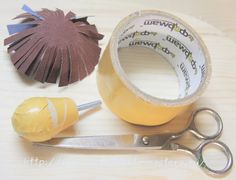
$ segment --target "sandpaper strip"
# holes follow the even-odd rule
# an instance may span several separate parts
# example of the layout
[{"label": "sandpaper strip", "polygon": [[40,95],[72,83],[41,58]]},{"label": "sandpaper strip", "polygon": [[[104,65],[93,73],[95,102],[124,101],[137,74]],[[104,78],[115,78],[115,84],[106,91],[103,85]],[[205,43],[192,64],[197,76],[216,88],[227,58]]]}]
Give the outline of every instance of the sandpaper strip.
[{"label": "sandpaper strip", "polygon": [[62,58],[61,71],[60,76],[59,87],[64,86],[69,84],[69,78],[70,70],[70,66],[69,62],[68,53],[66,49],[62,49]]},{"label": "sandpaper strip", "polygon": [[45,66],[45,68],[43,76],[43,82],[45,82],[46,81],[49,74],[49,71],[53,65],[53,63],[55,59],[55,52],[56,48],[54,47],[52,47],[50,51],[50,53],[46,63],[47,63]]},{"label": "sandpaper strip", "polygon": [[[77,43],[74,44],[75,48],[78,52],[77,54],[79,58],[84,66],[86,74],[87,77],[94,69],[93,62],[89,62],[87,61],[87,57],[89,53],[86,52],[85,49],[90,49],[90,47],[89,47],[87,42],[85,41],[84,40],[83,36],[78,36],[80,35],[76,34],[78,41],[78,42],[82,43],[84,48],[80,48],[82,47]],[[82,80],[81,78],[80,80]]]},{"label": "sandpaper strip", "polygon": [[32,52],[27,58],[24,63],[20,66],[19,71],[23,73],[27,73],[26,72],[30,66],[36,59],[36,58],[40,53],[42,50],[44,46],[43,42],[41,40],[38,44],[37,42],[37,45]]},{"label": "sandpaper strip", "polygon": [[[71,44],[67,50],[68,50],[68,51],[70,63],[70,71],[69,82],[70,84],[79,80],[79,67],[78,69],[79,65],[78,60],[75,53],[74,52],[72,45]],[[75,59],[77,60],[74,60]]]},{"label": "sandpaper strip", "polygon": [[12,43],[16,41],[18,41],[23,38],[33,34],[39,29],[36,27],[33,28],[31,28],[21,32],[17,34],[15,34],[9,37],[4,40],[4,45],[7,45]]},{"label": "sandpaper strip", "polygon": [[58,75],[59,75],[61,66],[61,59],[62,61],[61,55],[62,57],[61,52],[61,50],[59,49],[56,50],[56,55],[52,68],[46,81],[46,82],[51,83],[56,83]]},{"label": "sandpaper strip", "polygon": [[8,53],[10,53],[14,52],[28,41],[31,40],[29,38],[25,38],[21,40],[16,42],[17,43],[12,43],[8,48]]},{"label": "sandpaper strip", "polygon": [[103,38],[103,35],[98,33],[96,27],[93,25],[89,25],[85,26],[77,26],[77,30],[78,32],[83,34],[86,35],[86,36],[91,38],[91,37],[95,39],[99,40]]},{"label": "sandpaper strip", "polygon": [[13,21],[15,19],[22,19],[20,18],[28,19],[37,20],[38,18],[34,16],[31,16],[33,15],[26,13],[22,13],[24,14],[21,14],[17,16],[14,18],[13,17]]},{"label": "sandpaper strip", "polygon": [[82,17],[72,17],[70,20],[74,23],[82,22],[86,24],[87,25],[89,25],[88,20],[87,22],[88,16],[84,16]]},{"label": "sandpaper strip", "polygon": [[62,10],[58,9],[54,12],[55,16],[60,17],[60,16],[63,17],[64,16],[64,12]]},{"label": "sandpaper strip", "polygon": [[29,68],[27,70],[25,74],[31,77],[34,77],[36,71],[42,59],[44,53],[47,48],[46,45],[43,45],[43,47],[37,56],[31,64],[29,64]]},{"label": "sandpaper strip", "polygon": [[75,17],[75,13],[74,13],[70,11],[70,12],[67,13],[65,17],[66,19],[70,19],[74,17]]},{"label": "sandpaper strip", "polygon": [[77,46],[73,46],[72,49],[75,54],[76,59],[79,67],[78,66],[79,75],[79,79],[80,81],[84,79],[87,75],[86,67],[83,61],[83,60],[79,54],[78,49],[74,48]]},{"label": "sandpaper strip", "polygon": [[29,51],[25,53],[22,57],[15,62],[13,62],[16,68],[19,70],[19,68],[24,62],[25,64],[26,59],[31,55],[34,50],[38,51],[41,49],[37,49],[38,44],[39,46],[40,41],[37,41],[30,49]]},{"label": "sandpaper strip", "polygon": [[37,42],[42,38],[38,37],[34,39],[32,39],[28,41],[20,47],[18,51],[15,51],[15,53],[11,55],[11,57],[13,64],[17,63],[20,59],[21,58],[26,54],[30,53],[31,52],[30,50],[34,48],[35,44],[39,43]]},{"label": "sandpaper strip", "polygon": [[34,79],[40,81],[40,82],[44,82],[43,80],[45,68],[49,57],[50,56],[50,52],[52,48],[50,47],[48,47],[45,51],[43,55],[42,59],[36,71]]},{"label": "sandpaper strip", "polygon": [[[87,37],[81,36],[77,37],[79,38],[81,42],[84,42],[84,46],[89,48],[93,53],[86,54],[86,56],[83,56],[83,58],[86,65],[88,71],[90,72],[90,67],[95,66],[98,62],[99,55],[101,50],[98,46],[94,45],[94,43],[89,41],[87,41]],[[80,51],[82,54],[83,55],[86,53],[82,48]],[[79,46],[78,48],[80,48]]]},{"label": "sandpaper strip", "polygon": [[7,28],[10,35],[21,32],[22,31],[26,30],[30,28],[34,27],[39,24],[37,21],[33,21],[35,22],[30,22],[18,24],[13,24],[7,25]]}]

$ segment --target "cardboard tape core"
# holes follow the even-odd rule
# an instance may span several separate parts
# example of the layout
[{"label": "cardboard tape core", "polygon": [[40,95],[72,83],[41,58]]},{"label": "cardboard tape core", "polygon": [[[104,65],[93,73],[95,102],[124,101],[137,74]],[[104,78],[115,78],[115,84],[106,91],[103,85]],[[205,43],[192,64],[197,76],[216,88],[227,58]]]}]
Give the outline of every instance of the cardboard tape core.
[{"label": "cardboard tape core", "polygon": [[[159,11],[139,11],[123,19],[114,30],[109,44],[105,51],[100,63],[97,77],[99,90],[105,102],[113,112],[123,119],[136,124],[149,125],[158,125],[166,122],[185,110],[197,99],[204,90],[209,81],[210,73],[210,62],[208,53],[204,44],[196,32],[188,25],[180,19],[170,14]],[[118,53],[121,48],[136,47],[134,46],[139,46],[151,49],[165,58],[176,72],[179,82],[180,91],[177,99],[164,99],[153,96],[142,91],[131,82],[121,66]],[[136,116],[131,110],[127,110],[124,108],[118,107],[119,105],[130,109],[131,108],[136,109]],[[156,113],[148,116],[142,115],[142,111],[145,113]],[[116,98],[122,98],[124,104],[120,104],[121,101]],[[109,74],[104,74],[110,72],[110,78],[105,77]],[[168,113],[172,115],[165,115],[162,113]],[[107,72],[105,68],[111,68]],[[128,100],[138,102],[127,102]],[[128,94],[130,97],[132,93],[132,97],[127,98]],[[124,105],[126,102],[129,106]],[[149,110],[144,108],[150,108]]]}]

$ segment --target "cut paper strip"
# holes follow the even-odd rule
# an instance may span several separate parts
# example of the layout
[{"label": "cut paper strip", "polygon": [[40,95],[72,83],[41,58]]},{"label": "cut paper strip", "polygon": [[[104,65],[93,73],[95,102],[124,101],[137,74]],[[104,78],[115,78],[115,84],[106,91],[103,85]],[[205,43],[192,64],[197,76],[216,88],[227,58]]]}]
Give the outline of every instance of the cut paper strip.
[{"label": "cut paper strip", "polygon": [[23,10],[27,13],[40,19],[43,20],[44,18],[38,14],[29,7],[27,5],[23,5],[22,10]]},{"label": "cut paper strip", "polygon": [[19,72],[23,73],[32,78],[43,83],[45,82],[52,83],[59,81],[59,86],[66,86],[72,83],[83,80],[87,76],[92,73],[99,59],[101,49],[98,45],[98,41],[102,39],[103,35],[98,33],[95,25],[88,24],[87,17],[78,17],[72,12],[70,12],[65,15],[63,11],[59,9],[53,11],[46,9],[42,9],[42,11],[38,11],[36,14],[44,19],[37,18],[30,8],[24,8],[28,12],[16,17],[23,19],[22,23],[8,26],[9,33],[12,35],[4,40],[4,45],[9,45],[8,50],[12,62]]},{"label": "cut paper strip", "polygon": [[36,22],[35,24],[27,23],[23,23],[21,24],[15,24],[7,25],[7,28],[10,36],[11,35],[22,31],[33,27],[36,26]]}]

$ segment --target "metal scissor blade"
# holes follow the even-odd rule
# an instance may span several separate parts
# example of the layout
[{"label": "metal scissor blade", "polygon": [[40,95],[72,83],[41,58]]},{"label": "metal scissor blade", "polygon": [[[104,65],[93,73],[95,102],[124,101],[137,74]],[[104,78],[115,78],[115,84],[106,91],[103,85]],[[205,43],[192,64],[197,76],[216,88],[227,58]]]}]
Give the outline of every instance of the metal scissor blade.
[{"label": "metal scissor blade", "polygon": [[72,148],[79,149],[122,149],[126,148],[128,149],[136,147],[136,143],[137,136],[135,135],[107,135],[103,136],[87,136],[69,137],[55,138],[45,142],[34,143],[38,145],[39,145],[55,147]]},{"label": "metal scissor blade", "polygon": [[88,136],[66,137],[61,137],[52,139],[48,141],[35,143],[33,144],[52,147],[68,148],[77,149],[92,149],[111,150],[127,150],[148,149],[161,149],[163,145],[163,139],[158,138],[155,136],[147,137],[149,138],[148,143],[143,142],[145,141],[144,136],[136,134],[132,134],[130,135],[115,135],[93,136]]}]

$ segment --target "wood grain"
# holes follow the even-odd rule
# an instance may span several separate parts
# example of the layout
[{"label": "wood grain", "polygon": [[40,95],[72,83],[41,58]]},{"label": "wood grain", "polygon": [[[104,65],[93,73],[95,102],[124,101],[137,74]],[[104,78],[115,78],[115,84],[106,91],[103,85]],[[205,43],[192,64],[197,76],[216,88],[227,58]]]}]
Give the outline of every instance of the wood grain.
[{"label": "wood grain", "polygon": [[[96,99],[100,97],[96,87],[95,73],[83,81],[66,88],[59,88],[55,85],[43,84],[31,80],[17,72],[11,62],[6,51],[6,47],[2,47],[0,55],[0,80],[1,84],[0,93],[2,103],[1,108],[0,144],[1,150],[0,157],[2,162],[0,163],[1,175],[4,179],[48,179],[201,179],[212,179],[212,177],[206,175],[194,162],[191,157],[183,153],[168,152],[164,151],[140,152],[120,152],[72,150],[65,150],[51,149],[40,147],[36,147],[18,137],[12,128],[11,123],[11,117],[17,105],[21,103],[24,99],[34,96],[39,96],[60,97],[64,96],[73,98],[78,104]],[[235,111],[236,103],[236,63],[235,59],[236,55],[236,44],[218,29],[201,20],[195,18],[191,16],[173,12],[177,11],[181,12],[181,2],[185,13],[189,13],[188,9],[193,9],[193,13],[207,17],[214,25],[220,24],[220,29],[235,29],[235,25],[229,25],[230,20],[223,22],[226,18],[235,16],[235,12],[231,11],[222,13],[222,17],[213,16],[208,10],[215,5],[212,3],[221,4],[217,1],[199,1],[197,7],[184,5],[187,1],[182,1],[169,9],[167,4],[174,1],[163,1],[158,4],[153,1],[146,3],[146,1],[124,1],[120,2],[116,1],[74,1],[70,0],[66,1],[45,1],[47,0],[38,1],[34,0],[25,2],[33,8],[38,9],[42,7],[53,8],[57,7],[66,11],[71,10],[81,15],[95,15],[90,22],[95,22],[100,32],[106,35],[101,43],[103,50],[109,39],[111,32],[119,20],[130,13],[139,9],[158,8],[167,9],[187,22],[200,34],[207,46],[211,55],[213,71],[211,82],[208,89],[195,105],[197,107],[207,106],[213,108],[221,115],[224,122],[224,130],[221,140],[229,146],[234,155],[236,155],[236,143],[234,139],[235,135],[236,117]],[[147,133],[166,132],[167,130],[178,131],[187,120],[185,117],[170,122],[174,124],[157,127],[148,128],[129,124],[117,118],[104,105],[100,109],[84,112],[81,116],[80,121],[74,126],[61,133],[60,136],[83,135],[113,134],[126,133]],[[21,12],[22,1],[7,1],[6,7],[1,7],[0,23],[3,28],[6,24],[13,23],[10,19]],[[236,6],[233,0],[228,2],[217,8],[230,9]],[[224,179],[235,179],[236,175],[234,166],[232,170]],[[191,145],[193,139],[187,136],[182,142]],[[8,35],[5,28],[0,35],[2,41]],[[197,11],[203,2],[205,3],[205,10]],[[230,37],[236,37],[235,32],[229,32]],[[218,160],[213,154],[212,159]]]}]

